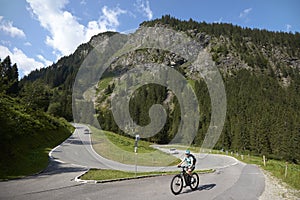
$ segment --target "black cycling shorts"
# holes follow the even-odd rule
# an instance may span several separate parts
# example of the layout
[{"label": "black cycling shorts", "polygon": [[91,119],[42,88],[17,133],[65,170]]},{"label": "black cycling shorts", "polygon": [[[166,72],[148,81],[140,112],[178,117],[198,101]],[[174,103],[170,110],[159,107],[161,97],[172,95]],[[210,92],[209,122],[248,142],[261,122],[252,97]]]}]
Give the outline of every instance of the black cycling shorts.
[{"label": "black cycling shorts", "polygon": [[195,167],[194,165],[190,167],[189,166],[187,170],[190,171],[188,170],[193,171],[194,171]]}]

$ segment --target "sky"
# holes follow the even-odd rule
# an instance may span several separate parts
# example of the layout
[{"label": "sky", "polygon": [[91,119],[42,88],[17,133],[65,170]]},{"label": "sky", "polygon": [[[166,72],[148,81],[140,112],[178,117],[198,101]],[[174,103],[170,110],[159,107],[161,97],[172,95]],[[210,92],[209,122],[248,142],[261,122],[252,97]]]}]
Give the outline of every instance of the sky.
[{"label": "sky", "polygon": [[28,74],[33,70],[49,66],[63,56],[73,53],[79,45],[89,41],[92,36],[105,31],[115,31],[127,33],[136,30],[143,21],[152,20],[167,14],[182,20],[188,20],[191,18],[199,22],[216,23],[230,23],[244,27],[263,29],[273,31],[294,32],[300,32],[300,1],[296,0],[184,0],[118,0],[120,1],[112,0],[0,0],[0,58],[2,60],[9,55],[13,63],[17,63],[19,70],[20,78]]}]

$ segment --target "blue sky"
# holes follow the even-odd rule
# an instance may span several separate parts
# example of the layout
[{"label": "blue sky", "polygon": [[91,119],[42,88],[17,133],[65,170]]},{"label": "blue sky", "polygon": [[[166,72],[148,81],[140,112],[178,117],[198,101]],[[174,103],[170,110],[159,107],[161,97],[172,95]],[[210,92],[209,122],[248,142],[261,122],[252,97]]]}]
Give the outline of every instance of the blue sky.
[{"label": "blue sky", "polygon": [[161,17],[162,15],[169,14],[179,19],[187,20],[191,18],[200,22],[205,21],[209,23],[216,22],[224,22],[245,27],[264,29],[273,31],[300,32],[300,1],[296,0],[264,0],[266,1],[252,0],[180,0],[118,0],[22,0],[0,0],[0,58],[3,59],[9,54],[13,63],[17,63],[21,77],[27,74],[34,69],[48,66],[57,61],[61,56],[68,55],[73,52],[79,44],[86,42],[95,34],[109,30],[121,32],[131,32],[137,28],[141,22]]}]

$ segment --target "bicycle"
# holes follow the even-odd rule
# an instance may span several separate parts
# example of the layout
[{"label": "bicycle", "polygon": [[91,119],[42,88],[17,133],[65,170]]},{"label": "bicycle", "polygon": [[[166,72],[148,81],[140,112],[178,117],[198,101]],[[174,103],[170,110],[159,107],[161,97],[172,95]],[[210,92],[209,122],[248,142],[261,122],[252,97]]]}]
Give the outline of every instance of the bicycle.
[{"label": "bicycle", "polygon": [[[181,173],[174,176],[171,182],[171,183],[170,187],[173,194],[177,195],[182,191],[183,187],[185,187],[190,186],[190,187],[193,191],[197,189],[199,184],[199,177],[197,173],[193,172],[191,176],[187,173],[185,168],[188,168],[185,166],[178,166],[179,168],[183,168],[182,169]],[[192,179],[192,183],[191,181]],[[184,184],[185,182],[185,186]]]}]

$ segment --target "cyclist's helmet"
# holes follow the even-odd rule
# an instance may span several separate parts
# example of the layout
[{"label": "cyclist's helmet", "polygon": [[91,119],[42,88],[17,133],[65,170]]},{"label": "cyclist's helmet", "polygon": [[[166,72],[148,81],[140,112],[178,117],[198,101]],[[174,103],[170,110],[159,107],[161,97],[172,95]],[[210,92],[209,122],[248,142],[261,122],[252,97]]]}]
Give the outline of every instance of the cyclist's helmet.
[{"label": "cyclist's helmet", "polygon": [[187,155],[191,154],[190,153],[190,150],[186,150],[185,153]]}]

